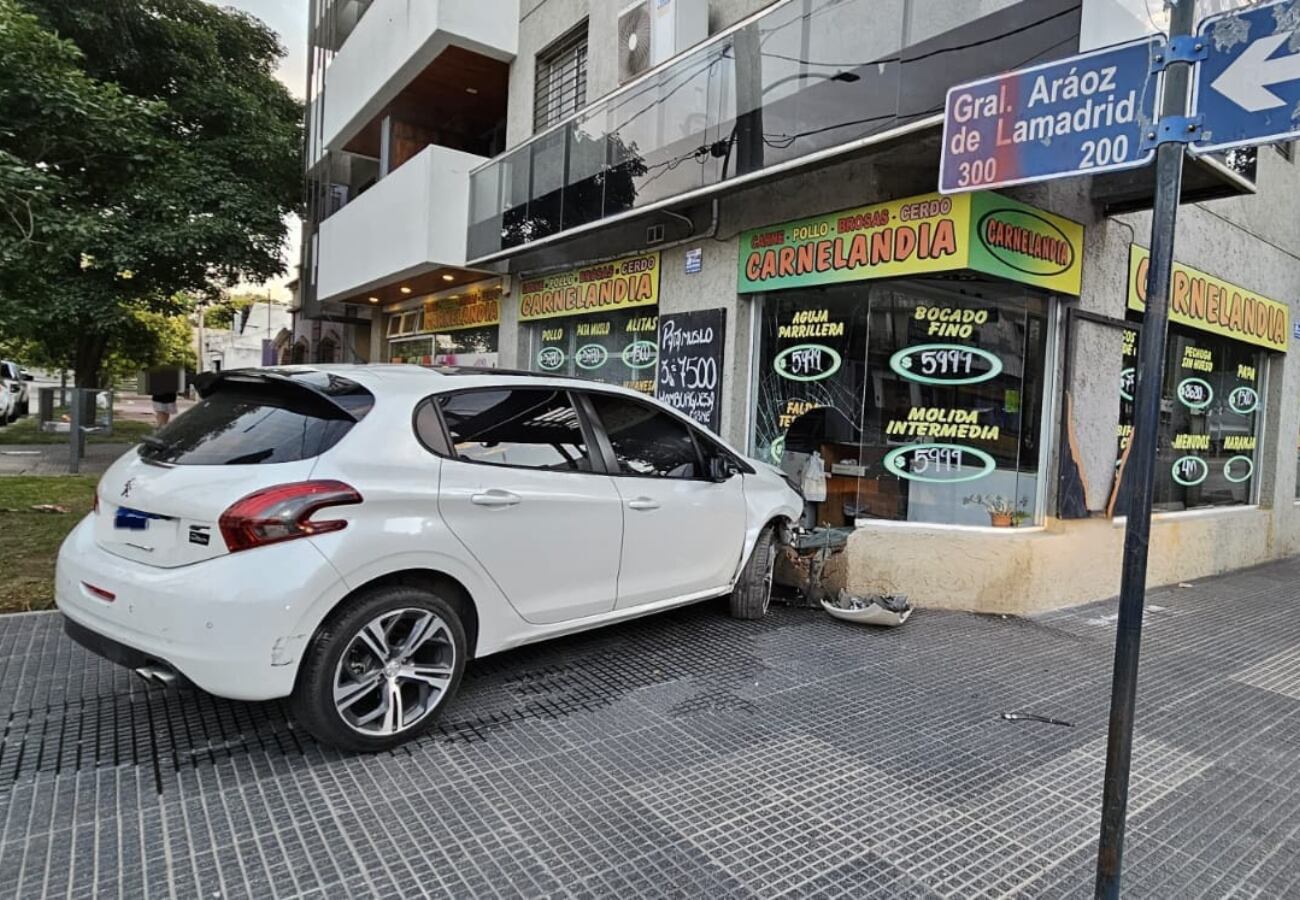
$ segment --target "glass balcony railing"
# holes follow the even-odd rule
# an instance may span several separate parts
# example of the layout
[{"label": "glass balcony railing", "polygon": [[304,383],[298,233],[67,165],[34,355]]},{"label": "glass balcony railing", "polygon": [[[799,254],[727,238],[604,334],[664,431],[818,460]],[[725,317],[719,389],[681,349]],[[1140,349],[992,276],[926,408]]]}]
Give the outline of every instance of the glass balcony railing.
[{"label": "glass balcony railing", "polygon": [[[961,81],[1076,52],[1079,32],[1080,0],[1028,0],[1010,4],[973,0],[785,0],[761,16],[717,37],[579,112],[574,117],[476,170],[471,176],[469,258],[479,261],[586,225],[664,203],[826,151],[861,143],[941,115],[947,88]],[[986,16],[979,13],[1000,5],[1005,8]]]}]

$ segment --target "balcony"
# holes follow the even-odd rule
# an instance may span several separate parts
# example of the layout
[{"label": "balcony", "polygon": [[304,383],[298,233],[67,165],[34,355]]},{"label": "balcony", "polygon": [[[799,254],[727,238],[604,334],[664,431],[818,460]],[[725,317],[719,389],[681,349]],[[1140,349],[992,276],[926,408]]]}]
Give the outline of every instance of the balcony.
[{"label": "balcony", "polygon": [[[515,56],[519,23],[519,0],[373,0],[331,61],[324,77],[321,142],[325,150],[338,150],[354,138],[403,92],[406,87],[450,49],[506,64]],[[461,65],[454,59],[452,69]]]},{"label": "balcony", "polygon": [[[527,253],[536,262],[548,246],[608,224],[662,209],[685,210],[689,204],[792,169],[854,154],[889,154],[893,167],[905,166],[918,182],[937,184],[940,130],[946,92],[954,84],[1076,53],[1079,43],[1082,0],[913,0],[786,0],[720,34],[579,111],[575,116],[475,170],[471,177],[469,259],[481,267]],[[1234,171],[1195,163],[1188,189],[1204,186],[1208,197],[1242,190]],[[1128,202],[1149,186],[1115,182],[1111,187]]]},{"label": "balcony", "polygon": [[374,288],[405,280],[426,280],[443,267],[459,267],[465,265],[469,171],[485,161],[483,157],[440,146],[428,146],[319,225],[315,292],[320,301],[342,301],[365,302]]}]

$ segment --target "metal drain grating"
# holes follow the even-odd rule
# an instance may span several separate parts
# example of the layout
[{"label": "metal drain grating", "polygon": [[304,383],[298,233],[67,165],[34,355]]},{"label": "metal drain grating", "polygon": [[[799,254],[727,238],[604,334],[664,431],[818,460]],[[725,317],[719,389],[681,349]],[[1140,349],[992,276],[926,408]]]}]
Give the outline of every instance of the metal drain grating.
[{"label": "metal drain grating", "polygon": [[[329,752],[294,724],[283,702],[243,703],[218,699],[195,689],[150,685],[92,658],[57,634],[58,616],[38,617],[29,638],[33,650],[17,655],[21,670],[38,669],[27,687],[26,704],[13,695],[0,740],[0,784],[24,781],[40,775],[125,766],[152,769],[156,789],[162,794],[170,780],[169,773],[256,753],[277,757]],[[633,690],[695,677],[748,676],[766,669],[755,654],[753,638],[779,626],[776,622],[738,623],[698,606],[655,618],[652,627],[635,627],[580,635],[492,657],[470,666],[459,694],[429,735],[401,752],[410,752],[426,742],[462,742],[487,740],[493,732],[529,720],[554,719],[605,708]],[[699,711],[744,706],[732,696],[710,699],[707,692],[689,703]],[[100,677],[53,685],[57,668],[98,671]],[[62,657],[61,665],[50,665],[50,656]],[[797,623],[784,613],[785,626]]]}]

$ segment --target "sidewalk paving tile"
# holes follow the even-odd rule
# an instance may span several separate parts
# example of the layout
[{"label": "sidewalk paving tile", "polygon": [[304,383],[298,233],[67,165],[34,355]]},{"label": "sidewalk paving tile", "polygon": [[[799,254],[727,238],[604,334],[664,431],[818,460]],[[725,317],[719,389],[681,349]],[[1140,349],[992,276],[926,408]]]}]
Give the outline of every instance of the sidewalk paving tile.
[{"label": "sidewalk paving tile", "polygon": [[[434,732],[394,752],[361,757],[319,746],[295,726],[281,702],[245,704],[146,683],[67,642],[56,613],[0,618],[0,897],[741,897],[1090,897],[1106,743],[1114,602],[1019,620],[920,609],[904,629],[864,631],[812,611],[777,607],[763,622],[735,622],[709,603],[475,662]],[[1300,592],[1300,560],[1293,560],[1151,593],[1141,675],[1124,885],[1128,897],[1300,897]],[[1005,720],[1005,711],[1046,715],[1069,724]]]}]

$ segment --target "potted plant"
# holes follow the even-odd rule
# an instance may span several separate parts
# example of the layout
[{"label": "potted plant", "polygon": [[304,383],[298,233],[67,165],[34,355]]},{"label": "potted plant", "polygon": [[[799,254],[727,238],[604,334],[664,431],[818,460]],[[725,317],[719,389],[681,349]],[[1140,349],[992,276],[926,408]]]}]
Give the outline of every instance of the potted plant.
[{"label": "potted plant", "polygon": [[1030,517],[1027,511],[1028,497],[1022,498],[1018,501],[999,495],[974,494],[963,498],[963,505],[976,505],[984,507],[988,513],[993,527],[1014,527]]}]

